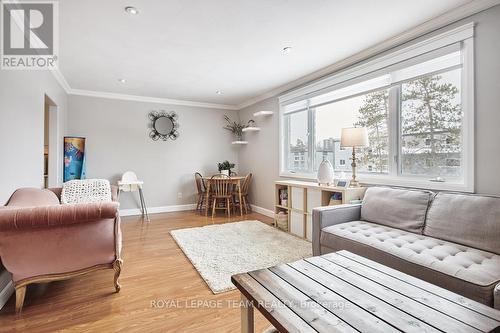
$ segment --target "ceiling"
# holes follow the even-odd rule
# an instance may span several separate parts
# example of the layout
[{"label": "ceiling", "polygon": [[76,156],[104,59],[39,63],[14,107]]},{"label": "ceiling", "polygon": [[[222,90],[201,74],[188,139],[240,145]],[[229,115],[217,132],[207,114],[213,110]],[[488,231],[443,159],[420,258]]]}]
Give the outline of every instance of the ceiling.
[{"label": "ceiling", "polygon": [[[76,89],[221,104],[238,105],[278,87],[325,67],[472,0],[343,0],[132,0],[128,1],[62,0],[60,4],[60,69],[72,89]],[[125,6],[135,6],[139,11],[138,16],[125,13]],[[285,56],[281,50],[290,45],[293,50]],[[125,83],[118,82],[120,78],[127,79]]]}]

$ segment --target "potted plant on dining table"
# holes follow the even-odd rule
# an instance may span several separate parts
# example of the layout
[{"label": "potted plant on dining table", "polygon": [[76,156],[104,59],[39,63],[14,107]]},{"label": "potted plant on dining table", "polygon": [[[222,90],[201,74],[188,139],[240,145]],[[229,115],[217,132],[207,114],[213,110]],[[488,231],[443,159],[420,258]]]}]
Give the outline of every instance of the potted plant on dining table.
[{"label": "potted plant on dining table", "polygon": [[219,173],[229,176],[231,175],[231,168],[232,170],[235,166],[235,164],[230,162],[226,160],[226,161],[219,163],[218,164],[218,169]]}]

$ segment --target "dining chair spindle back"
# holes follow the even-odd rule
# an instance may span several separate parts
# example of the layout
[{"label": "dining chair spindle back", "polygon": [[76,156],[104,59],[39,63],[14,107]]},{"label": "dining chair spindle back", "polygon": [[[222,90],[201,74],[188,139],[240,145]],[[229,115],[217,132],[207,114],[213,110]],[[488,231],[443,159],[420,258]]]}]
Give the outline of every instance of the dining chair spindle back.
[{"label": "dining chair spindle back", "polygon": [[[212,202],[212,217],[214,216],[217,209],[222,209],[227,211],[228,218],[230,216],[230,212],[231,206],[233,202],[232,195],[232,183],[231,178],[226,175],[220,174],[212,176],[210,179],[209,186],[210,193],[213,199]],[[221,201],[226,204],[224,208],[217,207],[218,202],[220,205]]]}]

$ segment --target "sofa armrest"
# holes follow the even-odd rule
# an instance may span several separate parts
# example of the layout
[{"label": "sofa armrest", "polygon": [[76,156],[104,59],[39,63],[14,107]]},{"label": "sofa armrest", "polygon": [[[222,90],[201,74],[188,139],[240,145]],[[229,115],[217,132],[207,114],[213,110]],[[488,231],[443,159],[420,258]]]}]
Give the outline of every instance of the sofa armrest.
[{"label": "sofa armrest", "polygon": [[361,208],[361,204],[343,204],[345,205],[328,206],[315,208],[313,209],[312,232],[313,255],[321,255],[321,247],[320,242],[321,230],[329,226],[357,220],[360,220]]},{"label": "sofa armrest", "polygon": [[117,217],[119,204],[118,202],[105,202],[101,203],[72,204],[64,205],[59,205],[35,207],[10,208],[0,210],[0,231],[9,230],[31,230],[41,228],[69,225],[94,221],[102,219],[113,219]]},{"label": "sofa armrest", "polygon": [[495,309],[500,310],[500,283],[499,283],[495,286],[494,291],[494,307]]}]

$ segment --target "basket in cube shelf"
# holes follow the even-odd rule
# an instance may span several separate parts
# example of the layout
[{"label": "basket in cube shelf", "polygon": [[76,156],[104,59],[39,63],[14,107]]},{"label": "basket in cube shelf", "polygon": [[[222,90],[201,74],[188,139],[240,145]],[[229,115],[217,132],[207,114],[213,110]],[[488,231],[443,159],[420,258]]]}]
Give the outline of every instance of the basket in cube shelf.
[{"label": "basket in cube shelf", "polygon": [[280,213],[275,214],[277,227],[282,230],[287,231],[288,231],[288,214],[283,211],[278,212]]}]

